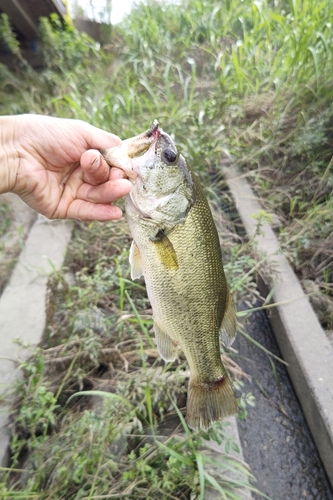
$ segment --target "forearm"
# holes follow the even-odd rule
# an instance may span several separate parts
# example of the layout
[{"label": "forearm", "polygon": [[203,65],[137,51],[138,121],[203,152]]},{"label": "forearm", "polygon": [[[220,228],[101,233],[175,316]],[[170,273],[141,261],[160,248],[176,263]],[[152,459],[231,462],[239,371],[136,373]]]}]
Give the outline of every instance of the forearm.
[{"label": "forearm", "polygon": [[0,194],[3,193],[14,190],[19,166],[19,155],[17,150],[15,147],[15,123],[16,117],[6,116],[2,116],[0,119]]}]

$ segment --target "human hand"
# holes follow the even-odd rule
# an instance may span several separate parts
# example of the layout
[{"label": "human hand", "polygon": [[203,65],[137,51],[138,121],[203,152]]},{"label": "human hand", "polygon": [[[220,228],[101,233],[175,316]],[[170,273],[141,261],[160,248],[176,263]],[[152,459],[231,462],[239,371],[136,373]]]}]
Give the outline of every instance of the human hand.
[{"label": "human hand", "polygon": [[110,167],[102,157],[98,150],[116,146],[122,142],[118,137],[79,120],[65,119],[36,115],[19,115],[0,117],[0,143],[3,158],[0,158],[0,192],[12,191],[21,197],[29,206],[50,219],[61,218],[102,221],[121,218],[122,213],[121,209],[111,204],[131,190],[131,182],[124,178],[124,173],[119,169]]}]

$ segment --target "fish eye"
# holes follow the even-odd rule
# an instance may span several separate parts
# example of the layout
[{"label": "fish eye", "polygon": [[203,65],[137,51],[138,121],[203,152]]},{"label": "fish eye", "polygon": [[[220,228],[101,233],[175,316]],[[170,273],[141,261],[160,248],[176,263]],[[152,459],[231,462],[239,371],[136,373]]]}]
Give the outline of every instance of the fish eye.
[{"label": "fish eye", "polygon": [[173,150],[169,149],[165,149],[163,152],[164,159],[169,163],[173,163],[176,160],[177,156],[177,155]]}]

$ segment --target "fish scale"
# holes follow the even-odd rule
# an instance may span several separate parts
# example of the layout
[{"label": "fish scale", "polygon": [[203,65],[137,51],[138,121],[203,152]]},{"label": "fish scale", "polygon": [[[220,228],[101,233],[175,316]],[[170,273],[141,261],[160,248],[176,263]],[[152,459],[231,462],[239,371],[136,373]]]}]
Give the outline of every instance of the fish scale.
[{"label": "fish scale", "polygon": [[[200,367],[205,360],[201,355],[202,351],[198,349],[214,345],[215,348],[209,358],[210,362],[213,355],[216,363],[210,367],[221,375],[221,363],[216,362],[220,358],[219,349],[219,330],[223,315],[225,304],[225,279],[223,269],[221,265],[221,254],[216,231],[209,208],[204,198],[200,196],[201,200],[192,206],[184,223],[179,224],[166,235],[176,250],[179,266],[177,270],[170,270],[160,262],[158,251],[148,238],[146,228],[142,229],[140,225],[130,224],[132,235],[140,250],[142,261],[151,264],[144,267],[144,275],[149,298],[154,305],[153,310],[155,319],[161,327],[165,326],[166,332],[175,340],[184,345],[183,349],[191,366],[191,371],[200,373]],[[205,377],[215,376],[205,371]],[[212,235],[216,241],[211,244]],[[203,235],[199,240],[198,234]],[[210,334],[215,330],[215,335]]]}]

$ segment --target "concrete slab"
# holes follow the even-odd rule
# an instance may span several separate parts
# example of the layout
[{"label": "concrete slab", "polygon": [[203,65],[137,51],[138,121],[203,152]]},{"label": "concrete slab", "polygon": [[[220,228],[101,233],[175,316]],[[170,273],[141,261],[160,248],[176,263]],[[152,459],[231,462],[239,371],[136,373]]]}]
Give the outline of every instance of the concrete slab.
[{"label": "concrete slab", "polygon": [[[248,476],[239,471],[237,472],[224,471],[225,477],[232,481],[241,482],[245,485],[244,488],[235,488],[233,491],[236,497],[242,500],[252,500],[252,493],[248,486]],[[233,438],[234,442],[239,448],[240,452],[238,453],[231,449],[229,455],[242,463],[246,467],[244,459],[237,425],[237,421],[236,417],[230,417],[227,422],[229,425],[229,433]],[[220,457],[225,455],[225,447],[224,442],[220,445],[214,441],[210,441],[205,444],[203,451],[218,463]],[[221,494],[216,490],[208,486],[207,485],[204,496],[204,500],[218,500],[221,498]],[[206,471],[214,477],[216,468],[217,470],[217,477],[221,477],[221,467],[216,465],[215,467],[205,465]]]},{"label": "concrete slab", "polygon": [[10,223],[8,228],[0,237],[0,295],[9,277],[18,257],[22,250],[26,236],[29,232],[31,227],[37,216],[36,212],[25,204],[18,196],[13,193],[5,193],[0,195],[0,204],[9,206],[9,217]]},{"label": "concrete slab", "polygon": [[0,408],[0,464],[5,461],[9,440],[9,435],[7,431],[8,419],[8,409],[12,401],[12,396],[9,390],[17,379],[21,377],[20,371],[17,367],[17,361],[25,360],[29,354],[28,350],[21,349],[14,342],[16,338],[20,338],[23,342],[34,346],[39,344],[42,339],[46,321],[45,311],[46,287],[48,278],[52,271],[61,267],[72,230],[72,223],[63,221],[43,222],[37,220],[33,226],[9,282],[0,299],[0,337],[1,341],[0,358],[0,396],[4,397],[5,401]]},{"label": "concrete slab", "polygon": [[17,233],[20,232],[21,239],[25,237],[31,226],[37,217],[37,213],[25,203],[19,197],[13,193],[4,193],[0,195],[0,203],[5,203],[10,206],[14,214],[9,228],[5,235],[0,237],[0,244],[2,245],[8,246],[11,244],[11,240],[16,237]]},{"label": "concrete slab", "polygon": [[[269,225],[266,223],[262,225],[260,234],[256,236],[258,259],[262,261],[260,268],[263,278],[261,285],[262,291],[273,290],[273,301],[278,304],[275,308],[271,309],[269,317],[275,336],[284,360],[288,362],[288,371],[311,432],[330,481],[333,487],[333,349],[295,275],[286,258],[281,251],[277,238]],[[223,170],[245,230],[250,238],[256,235],[257,220],[254,216],[259,215],[262,209],[245,177],[241,175],[235,167],[229,166]]]}]

